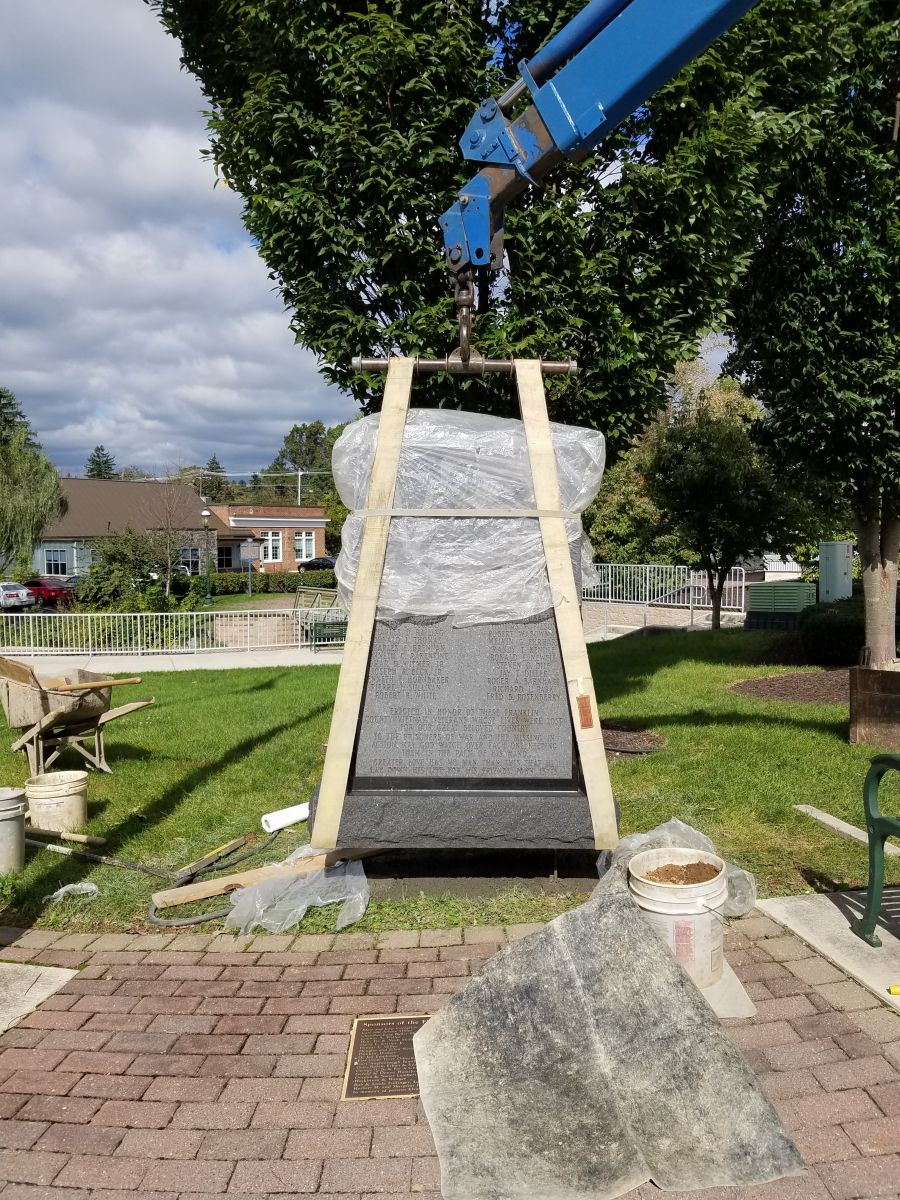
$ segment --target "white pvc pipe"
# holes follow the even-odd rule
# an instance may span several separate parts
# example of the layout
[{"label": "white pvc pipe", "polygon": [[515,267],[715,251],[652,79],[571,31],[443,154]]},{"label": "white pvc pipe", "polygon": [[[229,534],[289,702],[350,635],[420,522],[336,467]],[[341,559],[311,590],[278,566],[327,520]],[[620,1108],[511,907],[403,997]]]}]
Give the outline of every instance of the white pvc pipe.
[{"label": "white pvc pipe", "polygon": [[309,813],[309,803],[303,803],[298,805],[292,806],[263,815],[261,819],[261,824],[264,831],[271,834],[277,831],[308,819]]}]

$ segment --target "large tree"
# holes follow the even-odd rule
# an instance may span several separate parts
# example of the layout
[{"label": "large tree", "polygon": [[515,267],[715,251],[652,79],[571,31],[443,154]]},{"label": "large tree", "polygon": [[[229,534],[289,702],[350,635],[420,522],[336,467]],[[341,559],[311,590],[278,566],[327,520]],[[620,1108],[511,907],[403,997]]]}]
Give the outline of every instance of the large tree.
[{"label": "large tree", "polygon": [[[477,339],[488,352],[578,357],[582,374],[553,388],[554,415],[604,428],[614,449],[626,445],[661,404],[664,377],[709,324],[726,321],[730,302],[738,352],[732,363],[771,411],[771,431],[788,464],[807,464],[857,509],[866,577],[870,662],[891,658],[896,551],[897,321],[889,309],[897,292],[897,162],[894,138],[900,33],[896,0],[763,0],[726,35],[664,85],[587,162],[562,166],[542,190],[523,197],[507,216],[510,286],[493,315],[480,318]],[[184,64],[198,76],[210,101],[211,155],[245,200],[245,220],[288,305],[297,337],[321,355],[326,375],[375,407],[381,382],[351,375],[352,352],[442,352],[452,337],[436,220],[471,171],[457,158],[456,142],[477,99],[511,81],[514,66],[581,7],[581,1],[509,0],[498,5],[434,0],[370,0],[365,9],[322,0],[149,0],[182,44]],[[426,380],[419,385],[418,401],[471,402],[509,412],[510,392],[503,382]]]},{"label": "large tree", "polygon": [[815,64],[800,61],[805,76],[818,78],[817,118],[804,145],[771,165],[777,187],[758,235],[750,267],[734,295],[731,327],[737,344],[729,367],[742,374],[766,408],[768,434],[787,471],[810,487],[827,491],[835,502],[845,504],[855,516],[865,595],[866,630],[865,665],[884,666],[896,658],[895,614],[900,536],[900,162],[897,139],[900,84],[900,11],[895,0],[847,0],[820,6]]},{"label": "large tree", "polygon": [[595,501],[584,515],[583,523],[592,545],[596,559],[601,562],[633,564],[650,563],[679,565],[692,561],[692,553],[648,494],[646,479],[647,446],[639,445],[625,452],[604,475],[603,484]]},{"label": "large tree", "polygon": [[10,435],[0,438],[0,568],[10,568],[19,572],[29,570],[34,548],[46,526],[66,509],[57,472],[51,462],[34,444],[27,425],[16,428]]},{"label": "large tree", "polygon": [[200,477],[203,492],[213,503],[227,503],[233,498],[233,488],[227,477],[223,473],[223,467],[214,452],[208,460]]},{"label": "large tree", "polygon": [[701,401],[694,411],[680,412],[659,423],[649,435],[645,460],[647,493],[659,512],[662,525],[676,534],[691,556],[706,573],[712,605],[712,628],[719,628],[723,588],[732,567],[753,556],[772,550],[787,552],[804,531],[808,513],[783,488],[752,439],[749,421],[739,408],[712,407]]},{"label": "large tree", "polygon": [[[471,0],[372,0],[363,7],[325,0],[149,0],[182,46],[184,64],[199,78],[210,103],[210,153],[229,182],[245,199],[244,219],[289,307],[296,336],[321,356],[326,377],[348,388],[367,406],[377,407],[383,380],[353,376],[349,358],[356,352],[444,352],[453,342],[449,281],[441,260],[438,217],[474,169],[461,161],[456,144],[478,100],[512,80],[515,65],[582,6],[580,0],[549,7],[540,0],[514,0],[496,7]],[[492,315],[479,317],[476,340],[488,353],[577,357],[582,369],[577,381],[555,381],[553,414],[603,428],[620,444],[638,432],[664,399],[664,378],[676,360],[688,356],[738,276],[745,221],[759,211],[763,172],[750,151],[762,135],[754,120],[754,76],[767,62],[769,30],[753,13],[681,76],[677,90],[663,90],[589,161],[560,168],[541,190],[524,197],[507,215],[507,245],[512,270],[507,291]],[[511,412],[514,407],[508,380],[421,380],[417,402],[468,403]],[[724,92],[723,104],[707,105],[705,91]]]},{"label": "large tree", "polygon": [[18,430],[25,430],[25,444],[28,448],[35,449],[39,448],[31,426],[13,392],[4,387],[0,387],[0,444],[9,441]]},{"label": "large tree", "polygon": [[100,443],[91,452],[85,464],[85,477],[95,479],[112,479],[117,477],[117,471],[114,456]]},{"label": "large tree", "polygon": [[[284,503],[296,500],[303,506],[324,506],[329,522],[325,535],[326,549],[333,554],[340,548],[340,534],[347,512],[338,495],[331,471],[331,458],[334,442],[346,426],[341,424],[326,428],[321,421],[311,423],[295,424],[285,436],[282,446],[266,473],[255,479],[260,493]],[[297,476],[291,477],[296,470]]]}]

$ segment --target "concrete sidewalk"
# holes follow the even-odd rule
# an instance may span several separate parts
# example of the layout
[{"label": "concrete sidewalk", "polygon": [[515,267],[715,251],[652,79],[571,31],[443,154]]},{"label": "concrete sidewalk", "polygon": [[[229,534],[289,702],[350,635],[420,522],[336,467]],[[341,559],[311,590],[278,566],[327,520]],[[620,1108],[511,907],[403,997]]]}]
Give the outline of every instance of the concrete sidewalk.
[{"label": "concrete sidewalk", "polygon": [[55,674],[76,668],[84,668],[99,672],[118,673],[144,673],[166,671],[221,670],[254,667],[320,666],[341,663],[343,647],[325,648],[314,651],[306,647],[267,650],[190,652],[182,654],[117,655],[113,654],[51,656],[14,656],[16,660],[28,664],[39,674]]},{"label": "concrete sidewalk", "polygon": [[[339,1101],[352,1018],[360,1014],[436,1011],[506,940],[525,936],[535,927],[513,926],[328,936],[61,935],[34,929],[14,941],[0,957],[80,968],[79,974],[0,1040],[0,1200],[180,1200],[317,1194],[371,1200],[383,1195],[439,1200],[440,1172],[427,1122],[417,1100]],[[758,1006],[755,1019],[729,1022],[729,1028],[809,1165],[809,1175],[758,1187],[665,1194],[687,1200],[849,1200],[900,1195],[900,1018],[768,918],[757,913],[733,924],[727,934],[727,956]],[[649,1185],[631,1194],[631,1200],[659,1200],[661,1193]]]}]

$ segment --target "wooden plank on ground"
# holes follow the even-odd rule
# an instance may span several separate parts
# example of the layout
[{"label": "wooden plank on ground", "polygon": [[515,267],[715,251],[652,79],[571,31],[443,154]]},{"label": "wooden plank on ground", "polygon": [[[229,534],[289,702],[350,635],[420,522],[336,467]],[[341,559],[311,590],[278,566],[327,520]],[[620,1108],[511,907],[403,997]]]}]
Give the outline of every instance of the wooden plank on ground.
[{"label": "wooden plank on ground", "polygon": [[275,863],[229,875],[216,876],[193,883],[159,891],[152,896],[153,903],[158,909],[171,907],[209,898],[271,879],[283,876],[296,876],[319,870],[343,858],[353,857],[353,852],[333,850],[288,863]]},{"label": "wooden plank on ground", "polygon": [[361,708],[384,565],[399,460],[412,385],[414,359],[397,357],[390,360],[368,493],[368,510],[381,510],[380,515],[369,517],[365,522],[353,596],[345,638],[344,650],[311,839],[313,847],[328,849],[336,847]]},{"label": "wooden plank on ground", "polygon": [[[578,595],[564,521],[558,517],[540,517],[539,522],[574,728],[597,849],[614,848],[618,842],[616,816],[602,733],[582,624]],[[534,486],[535,507],[540,510],[562,510],[557,467],[550,430],[540,361],[516,359],[515,367],[519,398]]]}]

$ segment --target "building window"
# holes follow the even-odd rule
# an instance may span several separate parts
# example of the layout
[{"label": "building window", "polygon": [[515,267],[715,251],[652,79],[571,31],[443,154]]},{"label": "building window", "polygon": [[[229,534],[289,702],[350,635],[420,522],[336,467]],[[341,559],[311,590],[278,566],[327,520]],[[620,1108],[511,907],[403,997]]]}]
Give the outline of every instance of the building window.
[{"label": "building window", "polygon": [[315,558],[315,535],[313,531],[305,531],[294,534],[294,544],[295,554],[297,561],[307,561]]},{"label": "building window", "polygon": [[261,557],[263,562],[282,562],[282,535],[280,531],[263,531],[261,534]]},{"label": "building window", "polygon": [[66,550],[61,548],[48,548],[44,550],[45,575],[62,576],[66,576],[69,574],[68,565],[68,559]]},{"label": "building window", "polygon": [[218,571],[230,571],[235,569],[233,556],[234,546],[226,544],[217,546],[217,567]]},{"label": "building window", "polygon": [[188,568],[188,572],[192,575],[200,575],[200,550],[196,547],[186,547],[181,550],[179,558],[180,563]]}]

